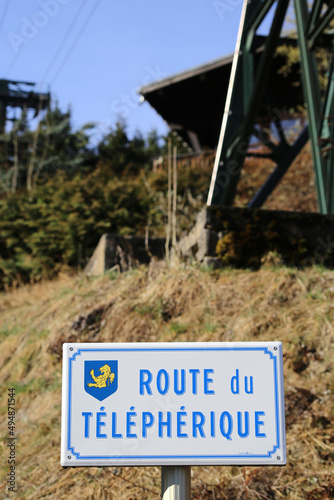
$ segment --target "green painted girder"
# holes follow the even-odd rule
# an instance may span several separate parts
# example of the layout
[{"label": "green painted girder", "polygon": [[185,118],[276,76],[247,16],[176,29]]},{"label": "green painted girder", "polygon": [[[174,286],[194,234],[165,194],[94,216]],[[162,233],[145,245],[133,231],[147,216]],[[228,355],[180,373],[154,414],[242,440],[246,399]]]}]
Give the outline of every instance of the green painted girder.
[{"label": "green painted girder", "polygon": [[[247,155],[250,136],[254,134],[257,117],[266,92],[266,86],[275,49],[278,43],[282,25],[286,16],[289,0],[244,0],[241,18],[220,136],[208,197],[208,205],[232,205],[234,199],[244,159]],[[309,10],[306,0],[294,0],[299,46],[301,54],[302,83],[309,124],[308,130],[304,130],[294,144],[290,146],[278,127],[280,141],[277,147],[272,145],[268,136],[266,144],[271,149],[277,166],[273,173],[262,187],[251,203],[258,206],[268,197],[303,146],[308,134],[311,141],[319,209],[323,213],[334,213],[334,179],[333,102],[334,96],[333,61],[328,74],[328,87],[325,93],[320,92],[319,77],[314,52],[318,45],[323,46],[329,39],[333,40],[333,32],[324,33],[334,15],[334,1],[314,0]],[[275,4],[275,13],[271,23],[266,45],[255,74],[254,69],[255,34],[257,29],[269,11]],[[275,113],[275,105],[270,107]]]}]

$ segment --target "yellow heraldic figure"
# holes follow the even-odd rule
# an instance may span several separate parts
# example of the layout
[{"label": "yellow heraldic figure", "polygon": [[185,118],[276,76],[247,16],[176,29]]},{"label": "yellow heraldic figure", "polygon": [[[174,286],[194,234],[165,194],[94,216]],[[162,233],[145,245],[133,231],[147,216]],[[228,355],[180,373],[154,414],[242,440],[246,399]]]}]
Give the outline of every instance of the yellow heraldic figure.
[{"label": "yellow heraldic figure", "polygon": [[90,370],[90,374],[92,378],[94,381],[94,383],[87,383],[88,387],[105,388],[114,381],[115,375],[114,373],[111,373],[111,369],[109,365],[106,364],[99,368],[101,375],[95,376],[94,372],[94,368]]}]

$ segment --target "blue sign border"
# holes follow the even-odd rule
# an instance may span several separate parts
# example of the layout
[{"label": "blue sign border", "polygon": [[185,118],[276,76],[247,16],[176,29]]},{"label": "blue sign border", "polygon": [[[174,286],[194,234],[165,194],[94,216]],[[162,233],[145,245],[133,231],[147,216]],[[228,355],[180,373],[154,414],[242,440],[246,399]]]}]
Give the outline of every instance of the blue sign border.
[{"label": "blue sign border", "polygon": [[[105,348],[79,349],[73,356],[69,358],[69,382],[68,405],[68,421],[67,444],[67,450],[73,454],[79,460],[105,460],[110,459],[117,460],[152,459],[238,459],[271,458],[274,453],[280,448],[281,441],[279,423],[279,401],[278,386],[277,357],[266,347],[190,347],[174,347],[172,348]],[[128,456],[120,455],[106,455],[99,456],[91,455],[81,456],[80,452],[76,452],[71,444],[71,410],[72,388],[72,364],[77,356],[84,352],[128,352],[132,352],[169,351],[173,352],[178,351],[263,351],[264,354],[268,354],[273,361],[275,396],[276,437],[276,444],[273,445],[273,449],[268,451],[267,454],[250,454],[252,453],[233,455],[132,455]]]}]

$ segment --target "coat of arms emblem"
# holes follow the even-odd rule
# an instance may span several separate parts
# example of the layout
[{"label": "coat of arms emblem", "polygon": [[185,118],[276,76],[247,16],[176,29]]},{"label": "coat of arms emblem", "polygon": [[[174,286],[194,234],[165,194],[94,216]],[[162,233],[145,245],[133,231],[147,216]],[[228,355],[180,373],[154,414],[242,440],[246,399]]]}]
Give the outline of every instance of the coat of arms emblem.
[{"label": "coat of arms emblem", "polygon": [[87,393],[100,401],[104,400],[112,394],[115,393],[118,387],[118,361],[114,360],[96,360],[94,361],[85,361],[84,388]]}]

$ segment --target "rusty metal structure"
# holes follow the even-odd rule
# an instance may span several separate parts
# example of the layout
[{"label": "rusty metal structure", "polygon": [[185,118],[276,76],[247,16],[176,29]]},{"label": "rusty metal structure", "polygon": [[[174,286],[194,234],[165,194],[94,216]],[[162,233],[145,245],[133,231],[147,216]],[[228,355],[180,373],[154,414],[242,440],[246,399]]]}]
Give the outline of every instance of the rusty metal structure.
[{"label": "rusty metal structure", "polygon": [[31,109],[35,110],[35,117],[42,110],[46,109],[50,103],[50,93],[46,93],[36,92],[34,88],[36,84],[29,82],[14,81],[2,79],[0,81],[0,134],[4,133],[8,117],[7,116],[7,109],[12,108]]},{"label": "rusty metal structure", "polygon": [[[255,136],[263,144],[265,152],[263,156],[268,157],[274,162],[275,166],[266,181],[249,203],[249,207],[260,207],[275,188],[282,177],[306,143],[310,138],[312,150],[319,211],[323,213],[334,213],[334,32],[332,25],[334,14],[334,0],[294,0],[293,5],[297,28],[296,37],[300,52],[300,62],[303,96],[307,111],[307,123],[291,145],[286,136],[286,127],[276,105],[268,82],[276,48],[281,40],[282,27],[287,15],[290,0],[244,0],[239,28],[238,37],[232,65],[225,107],[207,204],[225,206],[232,205],[244,160],[247,155],[252,155],[251,141]],[[256,66],[254,62],[258,56],[256,40],[258,28],[269,13],[274,11],[265,45]],[[321,83],[316,57],[320,50],[325,50],[329,61],[327,72]],[[270,125],[266,127],[259,126],[259,117],[264,105],[267,109],[270,116]]]}]

